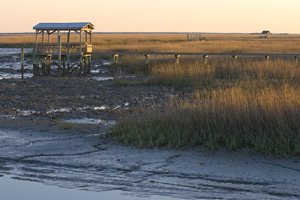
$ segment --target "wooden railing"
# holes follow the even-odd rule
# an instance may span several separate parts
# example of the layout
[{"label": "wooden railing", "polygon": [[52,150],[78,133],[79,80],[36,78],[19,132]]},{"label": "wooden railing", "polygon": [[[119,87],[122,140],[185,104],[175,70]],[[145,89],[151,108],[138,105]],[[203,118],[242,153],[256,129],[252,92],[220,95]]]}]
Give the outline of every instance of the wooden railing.
[{"label": "wooden railing", "polygon": [[[88,45],[82,44],[82,50],[80,43],[71,43],[70,45],[66,44],[62,44],[61,47],[61,54],[64,55],[68,55],[70,52],[70,55],[75,55],[73,54],[80,55],[82,51],[83,54],[92,53],[92,45]],[[47,55],[51,54],[54,55],[58,55],[59,53],[59,46],[56,44],[38,44],[37,49],[37,55]]]}]

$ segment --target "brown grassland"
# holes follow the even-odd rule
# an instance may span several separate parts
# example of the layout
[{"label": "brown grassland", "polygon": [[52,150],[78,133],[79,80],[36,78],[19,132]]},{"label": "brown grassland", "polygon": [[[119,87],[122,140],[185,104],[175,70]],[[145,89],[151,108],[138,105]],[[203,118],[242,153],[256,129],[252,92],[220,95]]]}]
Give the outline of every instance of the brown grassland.
[{"label": "brown grassland", "polygon": [[[142,60],[135,62],[135,57],[122,58],[121,69],[130,69],[134,72],[146,71],[148,76],[140,84],[162,87],[170,87],[186,96],[173,96],[163,105],[158,105],[153,108],[141,107],[139,111],[121,116],[118,125],[111,130],[109,136],[119,142],[136,145],[142,147],[162,147],[166,146],[181,147],[205,146],[213,151],[221,147],[226,147],[230,150],[235,150],[243,148],[255,150],[264,154],[277,154],[281,155],[292,154],[300,155],[300,64],[293,59],[276,58],[268,62],[262,59],[254,58],[250,59],[240,58],[235,61],[229,58],[219,58],[209,59],[208,63],[203,62],[200,58],[182,59],[180,63],[175,64],[174,59],[168,60],[164,58],[151,60],[150,64],[145,64]],[[272,35],[268,38],[259,38],[259,35],[251,34],[203,34],[204,41],[187,41],[185,34],[154,35],[131,34],[95,34],[93,41],[95,52],[175,52],[240,53],[285,53],[300,54],[300,35]],[[19,46],[23,44],[33,46],[34,35],[0,35],[0,46]],[[119,84],[120,87],[130,87],[130,84]]]},{"label": "brown grassland", "polygon": [[[214,52],[221,53],[300,53],[300,35],[272,35],[267,38],[259,38],[259,34],[203,34],[202,37],[206,39],[199,41],[192,41],[194,42],[187,41],[187,36],[184,34],[94,34],[93,39],[94,51],[101,52],[113,52],[117,51],[126,52],[201,52],[214,53]],[[35,36],[32,34],[0,34],[0,46],[11,47],[9,46],[19,47],[24,45],[28,47],[33,46],[35,41]],[[73,41],[78,41],[79,37],[78,35],[72,35]],[[56,42],[56,36],[51,36],[51,42]],[[65,36],[62,41],[66,41]]]},{"label": "brown grassland", "polygon": [[194,92],[184,97],[172,97],[164,105],[153,108],[141,108],[140,112],[122,117],[120,122],[112,131],[111,136],[117,140],[126,144],[134,144],[141,147],[170,146],[180,147],[204,145],[213,151],[221,146],[225,146],[230,150],[236,150],[242,148],[253,149],[265,154],[300,154],[300,66],[293,61],[277,60],[267,63],[263,61],[243,60],[236,62],[219,59],[206,64],[197,61],[178,64],[166,63],[150,64],[150,77],[146,84],[152,85],[173,87],[183,92],[187,87]]}]

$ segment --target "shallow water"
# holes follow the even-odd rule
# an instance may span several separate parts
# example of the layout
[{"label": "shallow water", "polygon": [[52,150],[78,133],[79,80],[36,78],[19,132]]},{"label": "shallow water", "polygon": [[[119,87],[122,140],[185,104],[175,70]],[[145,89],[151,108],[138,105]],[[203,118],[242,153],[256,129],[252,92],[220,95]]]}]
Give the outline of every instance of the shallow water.
[{"label": "shallow water", "polygon": [[118,190],[112,191],[94,192],[75,189],[60,188],[58,187],[47,185],[41,183],[24,181],[11,178],[12,177],[3,176],[5,177],[0,177],[0,200],[15,200],[19,199],[26,200],[53,200],[57,199],[70,200],[78,199],[85,200],[100,200],[98,199],[113,200],[121,199],[124,200],[138,200],[142,199],[149,200],[155,199],[162,200],[170,200],[173,198],[159,196],[145,197],[140,197],[130,196],[130,195]]},{"label": "shallow water", "polygon": [[[0,58],[1,56],[16,55],[21,55],[21,48],[0,48]],[[32,48],[24,48],[24,53],[28,53],[32,52]]]},{"label": "shallow water", "polygon": [[102,125],[107,126],[112,127],[110,126],[115,126],[117,122],[114,120],[108,120],[96,119],[88,118],[84,118],[82,119],[74,119],[64,120],[63,122],[67,123],[76,124],[85,124]]},{"label": "shallow water", "polygon": [[[7,79],[21,79],[21,75],[20,71],[21,65],[21,49],[19,48],[0,48],[0,80]],[[24,78],[32,78],[32,72],[31,74],[32,67],[31,60],[27,58],[25,58],[24,63],[24,68],[25,72],[24,74]],[[33,50],[31,49],[25,49],[25,54]]]},{"label": "shallow water", "polygon": [[[2,72],[0,72],[0,80],[7,79],[21,79],[22,77],[22,75],[20,74],[14,74]],[[24,73],[24,78],[31,78],[33,77],[32,73]]]}]

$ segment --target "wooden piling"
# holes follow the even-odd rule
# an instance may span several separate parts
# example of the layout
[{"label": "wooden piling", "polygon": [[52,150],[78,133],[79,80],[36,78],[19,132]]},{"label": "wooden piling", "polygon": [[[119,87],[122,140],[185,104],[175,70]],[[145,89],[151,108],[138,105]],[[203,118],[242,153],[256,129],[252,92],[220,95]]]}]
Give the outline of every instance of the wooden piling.
[{"label": "wooden piling", "polygon": [[267,65],[269,63],[270,57],[271,56],[267,55],[265,57]]},{"label": "wooden piling", "polygon": [[113,58],[113,62],[114,64],[118,64],[119,59],[119,55],[117,54],[113,54],[112,57]]},{"label": "wooden piling", "polygon": [[61,46],[61,37],[62,36],[58,35],[58,73],[60,77],[62,74],[62,53],[61,49],[62,51]]},{"label": "wooden piling", "polygon": [[204,65],[207,65],[208,63],[208,57],[210,56],[206,55],[203,55],[204,63]]},{"label": "wooden piling", "polygon": [[144,57],[145,58],[144,62],[145,64],[149,64],[150,60],[149,59],[150,55],[149,54],[145,54]]},{"label": "wooden piling", "polygon": [[21,51],[21,78],[24,79],[24,49],[22,46]]},{"label": "wooden piling", "polygon": [[233,65],[236,65],[237,63],[238,56],[236,55],[232,55],[232,59]]},{"label": "wooden piling", "polygon": [[175,58],[176,64],[180,64],[180,55],[179,54],[175,54]]},{"label": "wooden piling", "polygon": [[297,64],[298,66],[298,56],[294,56],[296,66]]}]

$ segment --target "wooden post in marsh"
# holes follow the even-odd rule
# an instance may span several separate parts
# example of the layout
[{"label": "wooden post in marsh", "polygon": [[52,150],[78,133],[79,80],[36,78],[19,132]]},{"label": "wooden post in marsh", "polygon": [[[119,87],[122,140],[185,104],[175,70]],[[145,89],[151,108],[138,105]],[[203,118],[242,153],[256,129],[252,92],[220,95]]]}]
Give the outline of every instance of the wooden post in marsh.
[{"label": "wooden post in marsh", "polygon": [[62,59],[61,44],[61,37],[58,31],[58,75],[61,76],[62,74]]},{"label": "wooden post in marsh", "polygon": [[112,56],[113,60],[113,64],[116,64],[114,65],[118,64],[119,59],[119,55],[117,54],[113,54]]},{"label": "wooden post in marsh", "polygon": [[82,30],[80,30],[80,72],[79,72],[81,76],[83,69],[83,52],[82,37]]},{"label": "wooden post in marsh", "polygon": [[294,56],[296,67],[298,64],[298,56]]},{"label": "wooden post in marsh", "polygon": [[236,65],[237,64],[238,56],[237,55],[233,55],[232,58],[233,65]]},{"label": "wooden post in marsh", "polygon": [[113,63],[113,74],[116,75],[117,73],[118,68],[119,56],[118,54],[114,54],[112,55]]},{"label": "wooden post in marsh", "polygon": [[24,49],[22,46],[21,51],[21,78],[24,79]]},{"label": "wooden post in marsh", "polygon": [[208,55],[203,55],[204,63],[204,65],[207,65],[208,63]]},{"label": "wooden post in marsh", "polygon": [[145,58],[144,61],[145,64],[149,64],[150,60],[149,57],[151,56],[149,54],[145,54],[144,57]]},{"label": "wooden post in marsh", "polygon": [[175,61],[178,66],[180,63],[180,54],[176,53],[178,54],[175,54]]},{"label": "wooden post in marsh", "polygon": [[145,73],[147,76],[150,72],[149,64],[150,62],[150,58],[149,60],[150,56],[149,54],[145,54],[144,57],[144,59],[145,57],[144,62],[146,66]]},{"label": "wooden post in marsh", "polygon": [[36,30],[35,39],[35,46],[33,52],[33,75],[34,77],[39,76],[39,68],[38,53],[38,30]]},{"label": "wooden post in marsh", "polygon": [[268,55],[265,56],[266,64],[269,64],[270,56]]},{"label": "wooden post in marsh", "polygon": [[68,54],[67,59],[67,65],[68,73],[69,73],[71,61],[69,60],[71,59],[70,56],[71,58],[70,51],[70,42],[71,30],[69,30],[67,34],[67,56]]}]

